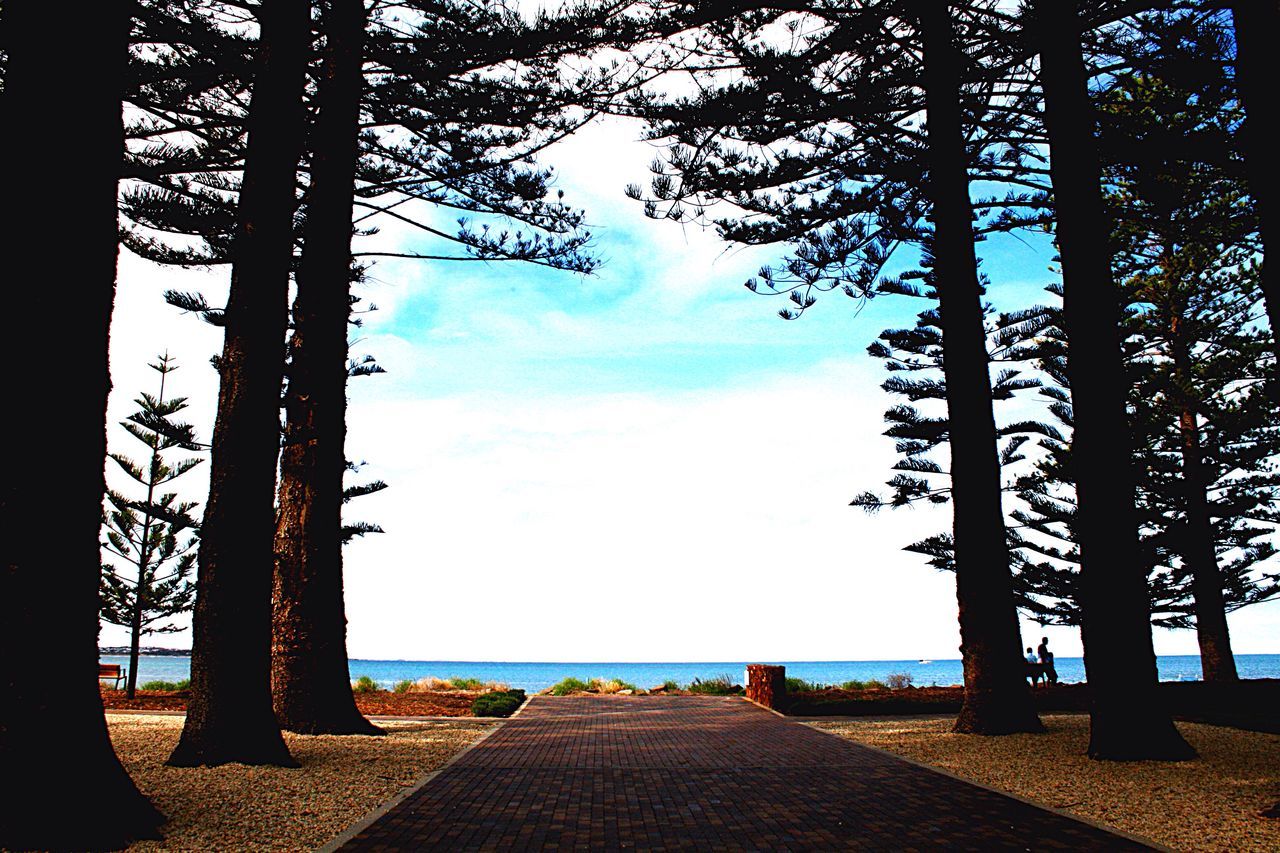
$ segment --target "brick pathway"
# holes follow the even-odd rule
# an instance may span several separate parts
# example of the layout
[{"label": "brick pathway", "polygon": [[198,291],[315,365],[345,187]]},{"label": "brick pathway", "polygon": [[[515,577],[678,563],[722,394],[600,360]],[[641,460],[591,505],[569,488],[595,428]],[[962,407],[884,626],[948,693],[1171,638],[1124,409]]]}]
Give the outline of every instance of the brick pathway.
[{"label": "brick pathway", "polygon": [[536,697],[524,711],[347,843],[342,850],[523,850],[527,849],[758,850],[864,849],[1045,850],[1079,849],[1142,850],[1143,846],[1072,819],[966,783],[771,714],[734,697],[584,697]]}]

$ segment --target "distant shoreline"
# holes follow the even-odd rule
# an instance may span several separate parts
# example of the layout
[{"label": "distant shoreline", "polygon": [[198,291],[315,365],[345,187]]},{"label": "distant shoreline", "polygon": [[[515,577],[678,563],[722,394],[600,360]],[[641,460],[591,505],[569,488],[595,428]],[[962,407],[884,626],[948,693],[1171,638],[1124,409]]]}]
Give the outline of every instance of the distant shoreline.
[{"label": "distant shoreline", "polygon": [[[142,647],[138,650],[140,655],[153,656],[165,656],[188,657],[192,654],[190,649],[177,649],[157,647]],[[111,647],[99,647],[99,655],[128,656],[131,651],[129,647],[113,646]]]}]

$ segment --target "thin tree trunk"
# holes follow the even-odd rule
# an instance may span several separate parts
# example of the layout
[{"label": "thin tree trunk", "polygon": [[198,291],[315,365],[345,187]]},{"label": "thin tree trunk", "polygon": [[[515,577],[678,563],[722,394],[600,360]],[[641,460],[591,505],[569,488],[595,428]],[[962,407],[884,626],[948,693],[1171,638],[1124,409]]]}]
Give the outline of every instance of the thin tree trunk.
[{"label": "thin tree trunk", "polygon": [[[106,406],[110,385],[108,349],[117,260],[117,183],[123,148],[121,97],[125,64],[129,6],[124,3],[88,3],[51,25],[49,5],[29,0],[6,0],[3,11],[3,47],[7,54],[4,85],[0,98],[0,155],[7,167],[6,191],[31,227],[10,226],[0,233],[8,283],[38,282],[23,292],[23,312],[53,324],[58,340],[33,352],[20,338],[7,338],[8,363],[28,366],[7,373],[5,399],[27,412],[58,411],[58,417],[42,424],[40,439],[56,453],[33,453],[29,421],[12,412],[0,420],[0,439],[10,451],[0,490],[0,603],[0,645],[8,651],[0,677],[0,765],[9,783],[0,801],[0,849],[95,849],[121,847],[139,838],[156,838],[163,818],[136,787],[112,750],[97,680],[102,507],[106,445]],[[50,56],[70,55],[84,72],[71,90],[50,70]],[[74,201],[74,250],[69,252],[65,228],[68,200]],[[59,559],[51,565],[50,543],[56,543]]]},{"label": "thin tree trunk", "polygon": [[[159,459],[159,436],[153,436],[154,443],[148,466],[148,485],[146,499],[147,510],[145,514],[139,543],[138,574],[131,625],[131,644],[126,689],[127,698],[134,699],[136,695],[138,661],[144,616],[147,604],[144,590],[148,588],[147,575],[151,553],[150,536],[153,519],[151,511],[154,499]],[[163,406],[165,393],[165,375],[162,372],[157,403]]]},{"label": "thin tree trunk", "polygon": [[1261,284],[1278,359],[1280,359],[1280,263],[1271,263],[1271,251],[1280,252],[1280,171],[1275,167],[1272,141],[1265,128],[1274,126],[1278,117],[1274,108],[1274,57],[1270,54],[1280,37],[1280,4],[1273,0],[1233,0],[1232,10],[1237,56],[1235,69],[1237,88],[1245,110],[1245,121],[1241,132],[1250,192],[1259,218],[1264,257],[1261,273]]},{"label": "thin tree trunk", "polygon": [[[1209,483],[1203,456],[1197,413],[1191,400],[1185,399],[1180,402],[1178,425],[1181,439],[1182,479],[1185,492],[1186,534],[1181,555],[1191,572],[1195,619],[1204,681],[1231,682],[1239,680],[1231,647],[1221,575],[1218,563],[1207,492]],[[1178,388],[1187,388],[1191,380],[1192,359],[1177,316],[1171,323],[1171,345]]]},{"label": "thin tree trunk", "polygon": [[272,682],[274,709],[281,726],[292,731],[316,734],[375,734],[382,733],[358,712],[351,689],[346,646],[341,528],[341,512],[345,463],[346,369],[352,222],[365,16],[363,0],[331,0],[323,20],[327,44],[317,95],[319,113],[314,132],[305,240],[296,299],[286,409],[286,425],[275,536],[276,562],[273,595]]},{"label": "thin tree trunk", "polygon": [[210,491],[202,524],[193,627],[191,697],[181,738],[168,763],[177,766],[213,765],[231,762],[296,766],[285,745],[271,705],[270,667],[275,475],[279,450],[279,405],[287,324],[289,271],[292,259],[296,176],[304,135],[303,87],[310,40],[310,4],[304,0],[274,0],[257,8],[261,26],[258,64],[248,118],[248,146],[238,209],[231,286],[227,307],[219,399],[211,452]]},{"label": "thin tree trunk", "polygon": [[1068,341],[1074,427],[1072,450],[1078,500],[1076,529],[1081,557],[1080,591],[1085,668],[1092,699],[1089,756],[1102,759],[1183,759],[1195,756],[1156,697],[1157,674],[1144,567],[1139,548],[1130,441],[1128,435],[1117,289],[1112,278],[1101,186],[1101,172],[1080,36],[1080,23],[1074,1],[1038,0],[1033,5],[1039,42],[1059,249],[1064,281],[1064,326]]},{"label": "thin tree trunk", "polygon": [[960,111],[963,57],[955,45],[949,5],[930,1],[921,7],[928,131],[929,191],[933,209],[935,273],[943,327],[944,369],[947,393],[957,594],[965,686],[963,706],[953,730],[984,734],[1044,731],[1034,709],[1025,676],[1001,502],[1000,471],[983,312],[973,232],[967,156]]},{"label": "thin tree trunk", "polygon": [[[138,659],[140,655],[141,624],[143,600],[140,586],[135,591],[135,605],[134,612],[131,622],[131,637],[129,661],[129,667],[126,682],[126,697],[133,700],[136,696]],[[142,576],[142,572],[140,572],[140,583]]]}]

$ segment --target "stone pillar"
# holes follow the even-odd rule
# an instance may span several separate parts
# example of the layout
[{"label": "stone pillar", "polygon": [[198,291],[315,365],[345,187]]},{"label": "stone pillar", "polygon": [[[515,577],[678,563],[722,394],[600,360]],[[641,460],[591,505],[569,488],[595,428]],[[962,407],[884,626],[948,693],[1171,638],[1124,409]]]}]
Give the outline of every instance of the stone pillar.
[{"label": "stone pillar", "polygon": [[750,664],[746,667],[747,675],[746,697],[768,708],[780,710],[785,702],[786,693],[785,682],[785,667],[778,665]]}]

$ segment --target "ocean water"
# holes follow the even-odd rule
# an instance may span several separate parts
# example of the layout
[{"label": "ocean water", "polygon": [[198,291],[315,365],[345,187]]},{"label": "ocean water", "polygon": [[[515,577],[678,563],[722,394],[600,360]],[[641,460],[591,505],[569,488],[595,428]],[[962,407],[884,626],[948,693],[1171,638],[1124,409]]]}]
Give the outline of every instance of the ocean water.
[{"label": "ocean water", "polygon": [[[565,678],[619,678],[646,689],[672,679],[684,685],[695,678],[707,679],[726,674],[739,684],[744,682],[745,661],[700,663],[660,662],[638,663],[405,661],[352,659],[349,667],[353,679],[367,674],[385,688],[403,679],[466,677],[500,682],[535,693]],[[824,683],[878,679],[897,673],[908,673],[916,686],[962,684],[963,676],[959,659],[925,661],[749,661],[753,663],[780,663],[786,666],[787,675]],[[139,683],[151,680],[177,681],[189,677],[190,661],[186,656],[141,656],[139,663]],[[1166,681],[1199,680],[1201,673],[1198,655],[1158,657],[1159,678]],[[1241,678],[1280,678],[1280,654],[1236,655],[1237,665]],[[1085,681],[1082,658],[1058,657],[1055,662],[1060,681],[1072,683]],[[127,664],[127,656],[102,656],[102,662]]]}]

